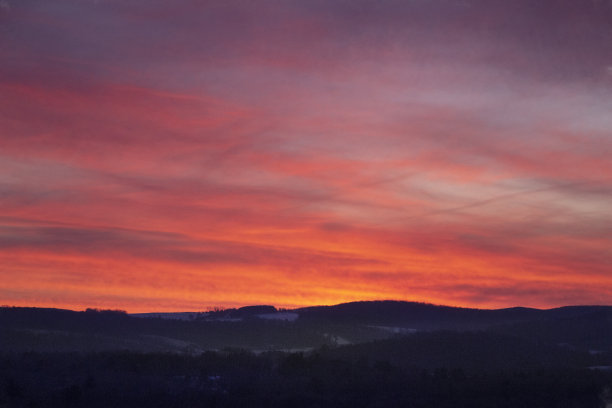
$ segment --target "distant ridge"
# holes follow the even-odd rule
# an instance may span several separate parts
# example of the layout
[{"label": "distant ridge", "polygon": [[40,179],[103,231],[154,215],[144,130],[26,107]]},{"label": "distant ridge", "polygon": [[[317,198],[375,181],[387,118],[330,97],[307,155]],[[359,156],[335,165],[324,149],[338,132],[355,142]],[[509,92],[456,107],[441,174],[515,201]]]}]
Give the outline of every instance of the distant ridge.
[{"label": "distant ridge", "polygon": [[[570,318],[597,312],[605,313],[612,312],[612,306],[600,305],[573,305],[547,309],[529,308],[520,306],[496,309],[486,309],[440,305],[422,302],[391,300],[376,300],[372,301],[358,301],[322,306],[311,306],[292,309],[281,309],[285,312],[297,313],[304,318],[349,319],[361,319],[406,320],[417,321],[425,319],[459,319],[494,320],[499,319],[503,321],[516,319],[520,320],[538,318]],[[121,310],[109,310],[88,308],[84,311],[56,308],[23,307],[13,306],[0,306],[0,312],[11,310],[21,315],[30,312],[35,313],[42,317],[50,315],[63,315],[71,313],[88,313],[97,312],[104,315],[113,314],[120,314],[137,317],[166,318],[182,320],[191,320],[209,315],[222,314],[234,318],[240,318],[267,314],[280,313],[279,309],[271,305],[249,305],[244,307],[205,311],[177,312],[166,312],[128,313]]]},{"label": "distant ridge", "polygon": [[500,309],[474,309],[400,301],[360,301],[328,306],[316,306],[279,311],[271,305],[248,306],[236,309],[218,310],[207,312],[128,314],[122,311],[89,309],[81,312],[52,308],[0,307],[0,348],[25,350],[103,350],[116,349],[177,351],[186,352],[234,347],[244,347],[256,350],[306,349],[326,345],[354,344],[393,337],[410,335],[420,332],[448,331],[463,332],[485,331],[555,344],[563,344],[590,352],[612,349],[612,306],[568,306],[544,310],[520,307]]},{"label": "distant ridge", "polygon": [[75,311],[51,308],[17,307],[0,307],[0,324],[7,324],[15,327],[32,325],[45,327],[51,322],[65,329],[74,327],[89,326],[95,331],[97,326],[105,326],[109,321],[122,322],[133,317],[191,321],[239,321],[247,319],[273,318],[275,314],[289,313],[304,322],[322,322],[335,324],[364,325],[374,327],[396,328],[398,333],[404,329],[421,331],[442,330],[476,330],[504,325],[586,318],[612,319],[612,306],[588,306],[582,305],[543,309],[516,307],[500,309],[479,309],[447,306],[416,302],[385,300],[380,301],[357,301],[328,306],[313,306],[281,311],[270,305],[259,305],[205,312],[149,313],[128,314],[122,311],[89,309],[85,311]]},{"label": "distant ridge", "polygon": [[443,329],[474,329],[488,326],[541,318],[547,313],[543,310],[519,307],[503,309],[478,309],[436,305],[426,303],[399,301],[358,301],[329,306],[318,306],[296,309],[295,312],[305,319],[325,319],[333,321],[341,320],[354,322],[359,321],[374,324],[394,325],[422,330]]}]

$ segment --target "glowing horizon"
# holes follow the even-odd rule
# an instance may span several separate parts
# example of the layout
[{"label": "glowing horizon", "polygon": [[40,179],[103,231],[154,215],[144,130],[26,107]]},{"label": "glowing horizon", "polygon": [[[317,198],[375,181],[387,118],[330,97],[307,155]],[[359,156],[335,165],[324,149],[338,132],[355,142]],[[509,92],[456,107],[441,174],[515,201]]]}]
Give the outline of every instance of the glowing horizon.
[{"label": "glowing horizon", "polygon": [[1,0],[0,5],[0,297],[0,304],[81,309],[89,307],[123,309],[132,312],[178,311],[262,304],[289,307],[388,299],[485,308],[522,306],[544,308],[575,304],[612,304],[612,47],[612,4],[594,0],[578,4],[557,0],[507,2],[502,0],[368,1],[238,1]]}]

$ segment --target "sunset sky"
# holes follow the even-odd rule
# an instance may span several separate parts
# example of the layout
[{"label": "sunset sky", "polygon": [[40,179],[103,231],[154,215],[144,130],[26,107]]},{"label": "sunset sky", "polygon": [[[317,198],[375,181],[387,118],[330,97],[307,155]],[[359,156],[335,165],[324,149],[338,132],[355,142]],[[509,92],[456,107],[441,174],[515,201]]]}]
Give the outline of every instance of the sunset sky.
[{"label": "sunset sky", "polygon": [[379,299],[407,300],[473,307],[552,307],[570,304],[612,304],[612,2],[607,0],[217,0],[0,0],[0,304],[81,309],[88,307],[123,309],[130,312],[201,310],[258,303],[287,307]]}]

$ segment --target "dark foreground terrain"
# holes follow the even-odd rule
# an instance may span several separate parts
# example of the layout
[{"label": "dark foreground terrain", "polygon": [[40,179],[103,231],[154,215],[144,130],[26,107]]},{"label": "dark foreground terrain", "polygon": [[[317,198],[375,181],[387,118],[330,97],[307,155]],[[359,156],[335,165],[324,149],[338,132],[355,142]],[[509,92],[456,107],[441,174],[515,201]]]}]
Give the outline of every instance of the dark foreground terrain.
[{"label": "dark foreground terrain", "polygon": [[308,355],[268,353],[257,356],[247,352],[209,352],[196,356],[169,354],[122,352],[88,353],[30,353],[2,357],[0,375],[3,381],[0,404],[11,407],[271,407],[456,407],[593,407],[604,406],[605,391],[612,380],[612,375],[603,371],[566,367],[511,369],[496,368],[483,371],[441,367],[430,369],[412,367],[386,360],[371,362],[361,358],[339,358],[333,354],[317,352]]},{"label": "dark foreground terrain", "polygon": [[605,407],[612,398],[612,309],[605,307],[578,307],[547,310],[513,309],[490,311],[451,308],[400,302],[362,302],[326,308],[312,308],[279,312],[269,307],[249,308],[192,315],[188,320],[134,317],[121,312],[101,311],[76,312],[50,309],[0,308],[0,407],[372,407]]}]

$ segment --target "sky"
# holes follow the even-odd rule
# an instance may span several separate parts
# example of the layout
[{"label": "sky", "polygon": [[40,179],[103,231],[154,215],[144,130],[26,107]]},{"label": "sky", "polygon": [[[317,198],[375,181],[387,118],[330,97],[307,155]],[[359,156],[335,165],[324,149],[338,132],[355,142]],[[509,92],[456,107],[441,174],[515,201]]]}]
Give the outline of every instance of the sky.
[{"label": "sky", "polygon": [[546,308],[572,304],[612,304],[612,0],[525,0],[0,0],[0,304],[81,309],[88,307],[122,309],[130,312],[199,310],[257,304],[293,307],[363,300],[393,299],[482,308],[522,306]]}]

